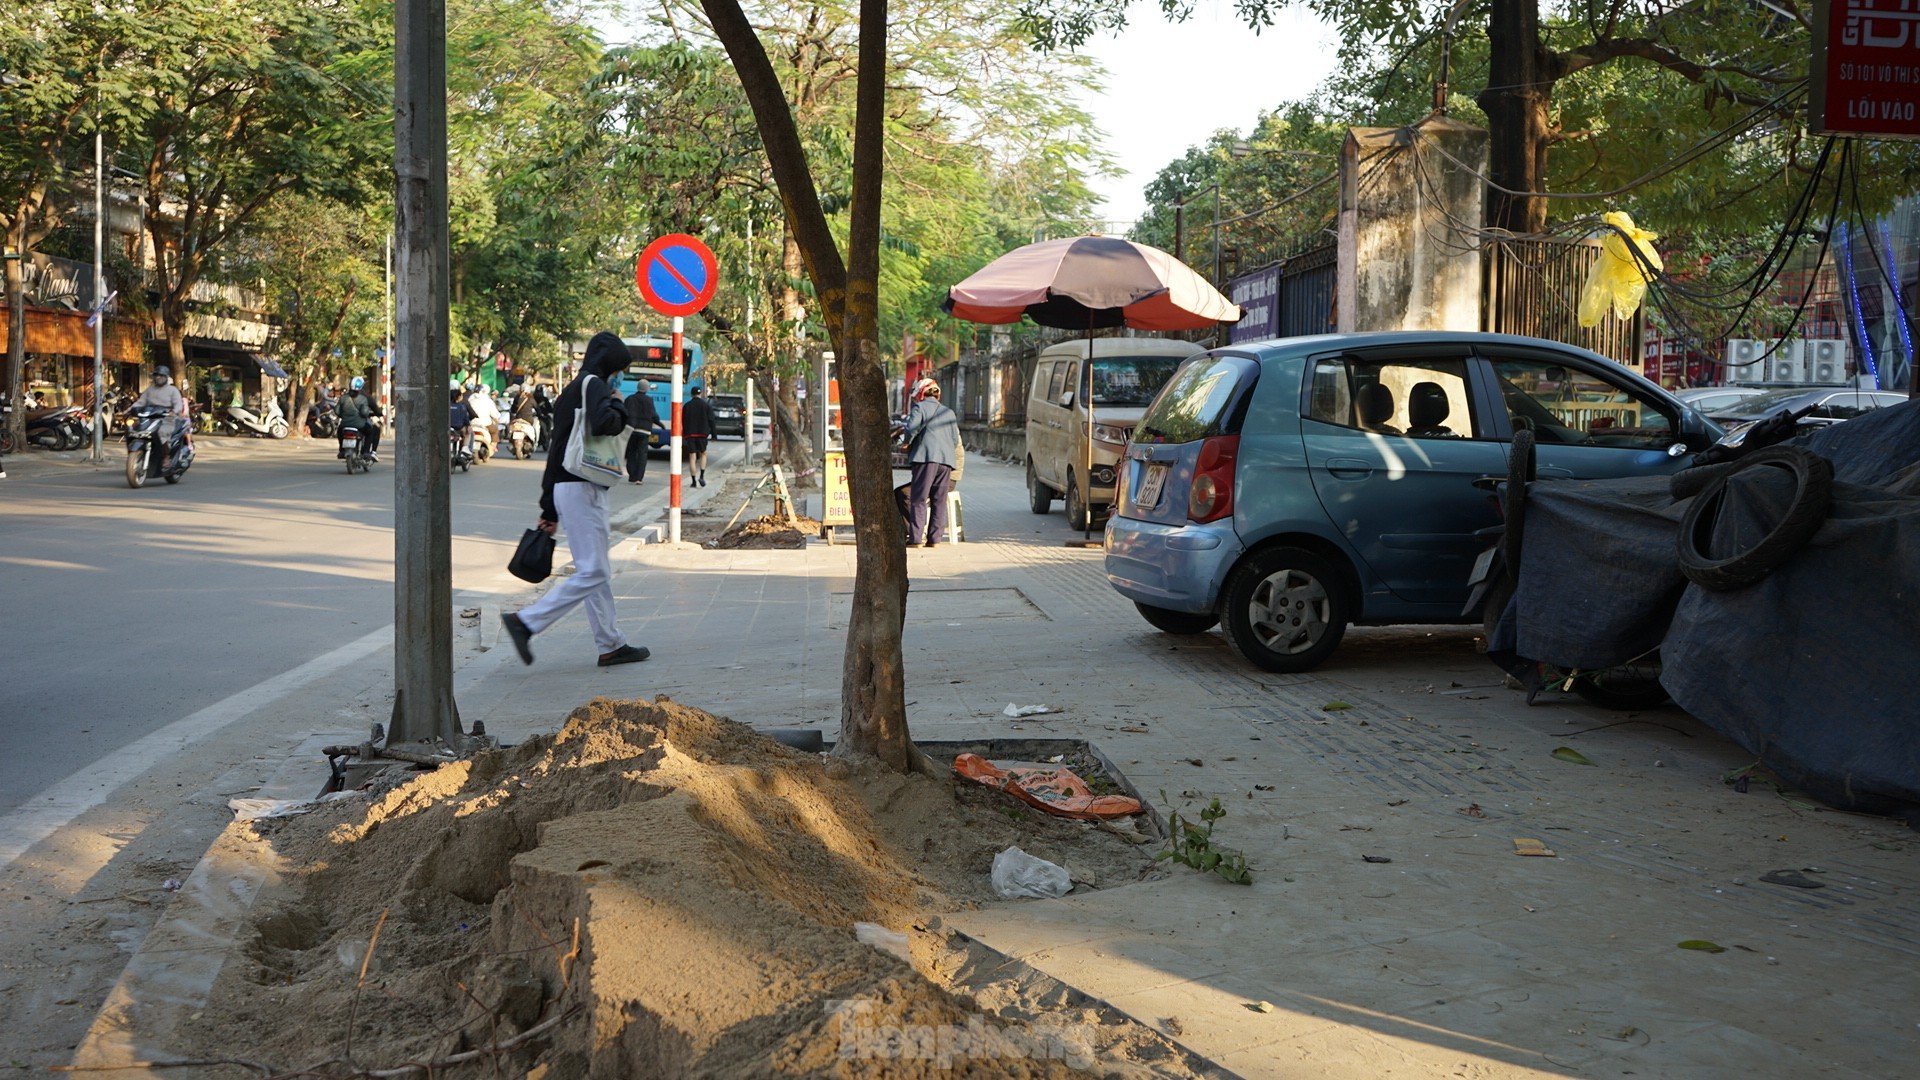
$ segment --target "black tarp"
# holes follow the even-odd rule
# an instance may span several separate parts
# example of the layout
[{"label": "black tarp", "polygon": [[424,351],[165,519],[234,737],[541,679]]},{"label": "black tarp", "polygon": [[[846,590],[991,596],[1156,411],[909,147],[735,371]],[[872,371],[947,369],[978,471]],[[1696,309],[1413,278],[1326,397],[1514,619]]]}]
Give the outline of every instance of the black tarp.
[{"label": "black tarp", "polygon": [[[1513,654],[1569,671],[1614,666],[1660,650],[1663,684],[1680,706],[1751,752],[1785,781],[1839,807],[1910,814],[1920,807],[1920,693],[1906,683],[1920,662],[1920,403],[1879,410],[1793,441],[1833,461],[1835,480],[1829,516],[1805,547],[1758,584],[1734,591],[1711,591],[1689,582],[1679,571],[1676,539],[1687,504],[1670,498],[1667,478],[1533,484],[1523,520],[1521,570],[1514,596],[1489,637],[1489,655]],[[1734,475],[1713,530],[1710,551],[1742,549],[1777,520],[1793,490],[1784,470],[1758,468]]]}]

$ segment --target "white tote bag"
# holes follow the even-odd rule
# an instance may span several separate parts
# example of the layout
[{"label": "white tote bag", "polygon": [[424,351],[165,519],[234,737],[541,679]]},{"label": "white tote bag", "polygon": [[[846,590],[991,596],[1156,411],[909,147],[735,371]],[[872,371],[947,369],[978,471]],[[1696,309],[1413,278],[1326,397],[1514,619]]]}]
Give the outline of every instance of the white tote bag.
[{"label": "white tote bag", "polygon": [[624,449],[629,432],[624,431],[618,435],[604,436],[591,434],[587,407],[589,382],[596,377],[589,375],[581,380],[580,405],[575,412],[573,425],[562,466],[574,476],[603,488],[611,487],[624,476]]}]

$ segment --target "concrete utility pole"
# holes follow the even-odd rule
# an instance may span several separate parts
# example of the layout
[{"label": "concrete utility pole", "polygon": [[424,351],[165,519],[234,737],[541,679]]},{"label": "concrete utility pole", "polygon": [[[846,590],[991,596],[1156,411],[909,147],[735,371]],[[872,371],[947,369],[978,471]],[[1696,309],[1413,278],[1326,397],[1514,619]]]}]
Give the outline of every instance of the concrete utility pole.
[{"label": "concrete utility pole", "polygon": [[94,301],[93,324],[93,371],[92,460],[97,463],[103,461],[106,426],[103,417],[104,373],[104,331],[106,290],[103,267],[105,196],[105,166],[102,133],[96,124],[95,140],[96,178],[94,227],[93,292]]},{"label": "concrete utility pole", "polygon": [[395,15],[396,50],[395,177],[397,307],[392,428],[395,478],[395,701],[389,733],[389,744],[420,743],[436,738],[455,744],[462,735],[452,692],[452,638],[448,365],[450,343],[445,36],[445,0],[399,0]]}]

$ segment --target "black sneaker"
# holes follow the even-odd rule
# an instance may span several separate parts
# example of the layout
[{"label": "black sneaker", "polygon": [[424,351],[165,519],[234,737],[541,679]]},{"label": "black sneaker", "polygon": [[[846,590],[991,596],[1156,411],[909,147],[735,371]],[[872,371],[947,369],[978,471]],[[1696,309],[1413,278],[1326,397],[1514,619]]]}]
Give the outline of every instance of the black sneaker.
[{"label": "black sneaker", "polygon": [[636,647],[629,644],[613,651],[602,655],[598,659],[598,665],[604,667],[648,660],[651,651],[644,647]]},{"label": "black sneaker", "polygon": [[530,649],[530,643],[533,633],[516,612],[506,612],[501,615],[501,621],[517,652],[524,664],[531,665],[535,659]]}]

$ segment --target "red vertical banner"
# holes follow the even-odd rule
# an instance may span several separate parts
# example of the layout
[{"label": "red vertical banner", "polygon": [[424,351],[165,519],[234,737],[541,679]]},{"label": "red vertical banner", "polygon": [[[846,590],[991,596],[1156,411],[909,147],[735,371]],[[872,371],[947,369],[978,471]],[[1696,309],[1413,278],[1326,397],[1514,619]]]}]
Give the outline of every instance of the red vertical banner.
[{"label": "red vertical banner", "polygon": [[1920,13],[1909,0],[1816,0],[1809,125],[1815,133],[1920,139]]}]

